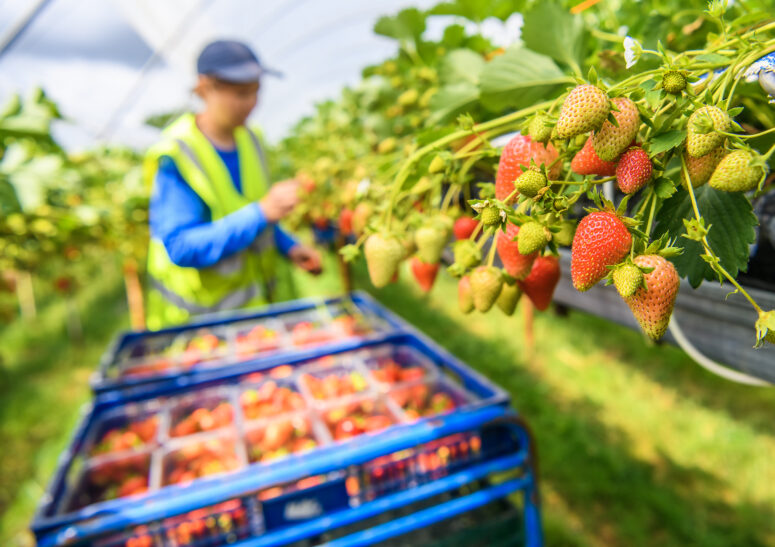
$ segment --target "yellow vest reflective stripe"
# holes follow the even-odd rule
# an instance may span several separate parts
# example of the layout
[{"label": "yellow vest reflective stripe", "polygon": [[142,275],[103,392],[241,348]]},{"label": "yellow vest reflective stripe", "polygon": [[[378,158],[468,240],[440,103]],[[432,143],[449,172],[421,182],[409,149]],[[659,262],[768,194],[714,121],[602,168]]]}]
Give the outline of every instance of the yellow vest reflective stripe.
[{"label": "yellow vest reflective stripe", "polygon": [[[275,253],[272,229],[265,229],[248,249],[229,257],[210,267],[199,269],[178,266],[172,262],[162,242],[153,237],[149,244],[148,268],[149,286],[147,313],[148,328],[157,329],[169,324],[184,321],[191,315],[215,312],[250,305],[258,305],[269,301],[273,282]],[[193,115],[187,114],[175,121],[163,132],[164,140],[149,151],[144,168],[144,175],[148,184],[152,186],[161,156],[168,156],[174,161],[182,177],[210,209],[211,219],[215,221],[258,200],[265,194],[269,184],[269,177],[260,137],[244,126],[235,130],[235,140],[239,159],[242,193],[237,190],[225,165],[212,145],[198,129]]]}]

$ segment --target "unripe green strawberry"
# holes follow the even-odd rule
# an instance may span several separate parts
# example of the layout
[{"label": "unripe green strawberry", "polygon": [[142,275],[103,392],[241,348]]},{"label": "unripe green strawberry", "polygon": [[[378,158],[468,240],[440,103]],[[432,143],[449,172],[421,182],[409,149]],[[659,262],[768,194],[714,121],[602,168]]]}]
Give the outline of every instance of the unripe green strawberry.
[{"label": "unripe green strawberry", "polygon": [[528,255],[540,251],[546,246],[547,240],[545,228],[539,223],[534,221],[530,221],[521,225],[519,232],[517,236],[519,254]]},{"label": "unripe green strawberry", "polygon": [[608,272],[608,266],[612,266],[622,261],[629,252],[632,244],[632,236],[624,222],[614,212],[598,211],[589,214],[582,219],[578,226],[572,243],[571,274],[574,287],[579,291],[586,291],[606,276]]},{"label": "unripe green strawberry", "polygon": [[500,224],[501,220],[500,209],[495,206],[489,205],[484,207],[481,211],[480,216],[481,223],[485,226],[491,226],[495,225]]},{"label": "unripe green strawberry", "polygon": [[672,70],[664,73],[662,80],[662,88],[668,93],[675,95],[680,94],[686,87],[687,82],[685,77],[681,72]]},{"label": "unripe green strawberry", "polygon": [[369,236],[364,245],[364,252],[367,263],[368,272],[373,285],[378,288],[383,287],[390,283],[394,275],[397,271],[398,266],[404,255],[404,248],[400,241],[395,236],[377,233]]},{"label": "unripe green strawberry", "polygon": [[441,156],[437,155],[432,160],[429,166],[428,171],[431,175],[442,171],[445,169],[445,164],[444,160]]},{"label": "unripe green strawberry", "polygon": [[563,139],[573,137],[580,134],[598,130],[606,119],[610,111],[610,102],[605,92],[594,85],[584,84],[576,87],[569,93],[562,106],[555,129],[557,137]]},{"label": "unripe green strawberry", "polygon": [[461,312],[467,314],[474,310],[474,306],[473,295],[469,276],[463,276],[458,283],[458,305]]},{"label": "unripe green strawberry", "polygon": [[518,285],[515,283],[510,285],[504,282],[501,292],[496,301],[496,303],[505,315],[509,316],[513,315],[522,292]]},{"label": "unripe green strawberry", "polygon": [[[692,157],[684,150],[684,157],[691,182],[694,188],[698,188],[708,182],[713,172],[725,154],[723,147],[719,147],[700,157]],[[681,169],[681,180],[683,185],[686,186],[686,178],[683,169]]]},{"label": "unripe green strawberry", "polygon": [[417,247],[417,253],[421,260],[427,263],[435,263],[439,261],[447,240],[447,233],[439,223],[435,222],[427,222],[416,231],[414,240]]},{"label": "unripe green strawberry", "polygon": [[477,266],[481,260],[481,251],[477,245],[471,240],[460,240],[454,243],[453,248],[454,259],[455,263],[460,265],[467,269]]},{"label": "unripe green strawberry", "polygon": [[560,246],[571,246],[576,229],[576,225],[575,221],[569,220],[565,220],[560,225],[560,231],[552,235],[552,238],[555,243]]},{"label": "unripe green strawberry", "polygon": [[642,286],[643,278],[643,273],[635,264],[627,262],[619,266],[614,270],[612,275],[615,287],[618,292],[623,298],[627,298],[631,296]]},{"label": "unripe green strawberry", "polygon": [[666,259],[658,255],[642,255],[634,258],[634,263],[641,268],[654,268],[649,273],[643,274],[645,287],[641,287],[631,296],[624,299],[631,311],[645,333],[654,340],[661,338],[667,330],[680,284],[680,279],[674,266]]},{"label": "unripe green strawberry", "polygon": [[695,111],[689,118],[688,125],[687,143],[686,148],[689,155],[695,157],[700,157],[706,155],[723,143],[725,136],[717,132],[720,131],[727,132],[730,127],[729,115],[716,106],[704,106]]},{"label": "unripe green strawberry", "polygon": [[500,270],[492,266],[479,266],[470,274],[470,284],[475,308],[481,312],[487,312],[493,305],[501,292],[503,284],[503,277]]},{"label": "unripe green strawberry", "polygon": [[515,186],[519,193],[531,198],[536,196],[538,192],[547,186],[547,180],[544,174],[540,171],[536,169],[528,169],[519,176],[516,181]]},{"label": "unripe green strawberry", "polygon": [[533,141],[545,144],[550,140],[552,133],[554,127],[547,125],[548,117],[545,113],[540,113],[535,115],[529,124],[528,129],[528,134]]},{"label": "unripe green strawberry", "polygon": [[637,107],[633,101],[625,97],[617,97],[611,101],[619,111],[611,111],[617,121],[618,127],[606,120],[601,127],[593,136],[593,146],[599,158],[604,161],[615,161],[622,153],[630,145],[637,135],[640,124],[640,116]]},{"label": "unripe green strawberry", "polygon": [[380,154],[386,154],[391,152],[395,149],[397,145],[397,141],[395,137],[389,137],[379,142],[377,150]]},{"label": "unripe green strawberry", "polygon": [[709,184],[712,188],[726,192],[743,192],[752,190],[756,188],[760,179],[764,174],[762,167],[751,165],[751,161],[757,158],[753,153],[746,150],[734,150],[723,158],[718,164],[710,178]]},{"label": "unripe green strawberry", "polygon": [[418,100],[419,94],[417,90],[413,88],[405,91],[397,98],[397,102],[399,105],[406,106],[413,104]]}]

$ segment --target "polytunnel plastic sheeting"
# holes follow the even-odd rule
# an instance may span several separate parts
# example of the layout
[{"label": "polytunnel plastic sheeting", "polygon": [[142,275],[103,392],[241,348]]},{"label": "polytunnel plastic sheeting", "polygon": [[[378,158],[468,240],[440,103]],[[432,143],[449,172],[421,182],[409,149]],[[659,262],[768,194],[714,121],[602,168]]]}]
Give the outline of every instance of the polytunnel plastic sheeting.
[{"label": "polytunnel plastic sheeting", "polygon": [[[214,38],[233,37],[247,41],[257,50],[263,62],[284,72],[283,79],[265,78],[255,118],[271,139],[278,139],[299,117],[312,112],[313,103],[336,96],[341,88],[359,81],[362,68],[395,53],[396,43],[373,33],[373,25],[379,16],[394,14],[406,7],[428,8],[438,2],[434,0],[326,0],[265,0],[261,2],[237,0],[50,0],[0,61],[0,100],[15,91],[24,92],[40,84],[73,122],[56,127],[57,136],[69,147],[89,146],[100,137],[142,147],[157,139],[157,132],[143,125],[147,116],[193,105],[189,90],[194,82],[194,61],[203,44]],[[23,15],[26,0],[7,0],[0,4],[0,20],[12,21]],[[428,33],[438,35],[451,18],[432,18]],[[508,40],[516,39],[519,30],[510,29]]]}]

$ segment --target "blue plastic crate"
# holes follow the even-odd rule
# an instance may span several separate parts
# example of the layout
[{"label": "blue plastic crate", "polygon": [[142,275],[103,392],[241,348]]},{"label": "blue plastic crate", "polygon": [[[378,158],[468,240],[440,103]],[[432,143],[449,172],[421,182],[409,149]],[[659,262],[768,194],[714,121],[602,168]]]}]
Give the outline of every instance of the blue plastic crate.
[{"label": "blue plastic crate", "polygon": [[[386,334],[411,328],[406,322],[380,305],[367,294],[358,292],[342,297],[327,299],[304,299],[272,305],[259,309],[208,315],[184,325],[155,331],[127,332],[119,335],[102,358],[97,372],[92,379],[92,387],[97,397],[109,400],[119,400],[150,389],[156,390],[185,386],[194,378],[218,378],[224,369],[262,362],[279,362],[291,355],[317,356],[321,347],[338,348],[356,347],[363,339],[378,338]],[[347,315],[359,317],[352,330],[337,328],[334,318]],[[293,324],[314,322],[319,329],[293,329]],[[260,333],[258,338],[251,338],[249,334],[254,328]]]},{"label": "blue plastic crate", "polygon": [[[192,486],[162,486],[163,458],[181,448],[159,429],[150,441],[131,450],[134,455],[149,453],[151,460],[147,479],[153,490],[142,495],[101,501],[80,509],[72,488],[80,483],[65,479],[86,476],[95,462],[87,460],[79,474],[73,468],[97,442],[101,424],[133,413],[145,420],[154,409],[162,408],[157,428],[170,428],[172,402],[203,391],[213,394],[215,406],[219,395],[232,397],[235,429],[244,432],[239,400],[234,399],[238,383],[274,369],[280,360],[257,361],[221,370],[218,378],[189,375],[186,385],[157,384],[152,390],[131,400],[100,398],[85,414],[45,496],[32,527],[42,546],[69,543],[87,545],[164,545],[181,544],[181,538],[191,536],[190,545],[215,545],[238,542],[248,545],[277,545],[318,536],[337,522],[344,526],[483,478],[497,471],[520,470],[519,478],[444,504],[444,508],[418,519],[403,519],[402,524],[379,528],[388,538],[418,527],[418,522],[437,520],[519,490],[523,495],[528,545],[541,540],[530,454],[532,446],[528,432],[506,408],[508,401],[506,394],[425,337],[402,333],[359,342],[356,346],[317,348],[317,355],[290,354],[282,361],[298,373],[306,368],[311,357],[341,360],[375,350],[407,350],[425,358],[439,375],[418,380],[458,392],[460,406],[451,412],[410,422],[392,402],[395,424],[377,434],[365,434],[343,442],[323,441],[313,450],[274,461],[247,465],[229,474],[196,480]],[[331,405],[358,400],[348,397],[327,401],[307,400],[317,413],[331,410]],[[368,380],[374,397],[387,402],[391,388]],[[348,540],[339,537],[337,544],[368,544],[358,531]],[[368,377],[371,369],[361,364],[358,369]],[[449,378],[458,379],[461,386],[455,387]],[[417,380],[396,386],[419,385]],[[209,439],[218,433],[199,433]]]}]

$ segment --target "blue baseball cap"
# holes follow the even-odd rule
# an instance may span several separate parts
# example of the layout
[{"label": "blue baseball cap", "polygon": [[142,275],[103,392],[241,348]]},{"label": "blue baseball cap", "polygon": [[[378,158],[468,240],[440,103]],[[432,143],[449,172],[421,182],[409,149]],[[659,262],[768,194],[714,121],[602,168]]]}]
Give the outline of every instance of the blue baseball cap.
[{"label": "blue baseball cap", "polygon": [[283,76],[280,72],[268,68],[262,65],[258,58],[248,46],[241,42],[229,40],[217,40],[204,47],[197,60],[197,74],[211,76],[223,81],[233,83],[248,83],[258,81],[263,75]]}]

